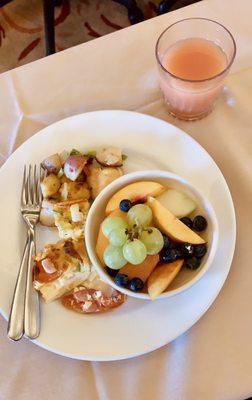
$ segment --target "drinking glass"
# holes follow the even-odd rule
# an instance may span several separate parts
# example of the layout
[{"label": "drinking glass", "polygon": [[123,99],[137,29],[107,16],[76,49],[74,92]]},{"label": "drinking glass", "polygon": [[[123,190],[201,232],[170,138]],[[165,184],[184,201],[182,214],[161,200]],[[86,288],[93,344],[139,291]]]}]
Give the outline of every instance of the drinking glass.
[{"label": "drinking glass", "polygon": [[[204,18],[189,18],[176,22],[163,31],[158,40],[155,49],[159,75],[160,87],[163,93],[169,112],[176,117],[185,120],[196,120],[202,118],[207,115],[212,111],[214,104],[222,91],[225,76],[227,75],[234,60],[236,52],[236,46],[234,38],[227,28],[215,21]],[[187,39],[204,39],[211,42],[225,53],[225,66],[216,74],[205,79],[197,79],[197,77],[190,79],[185,79],[178,76],[173,72],[172,74],[164,65],[164,60],[171,46]],[[186,63],[186,54],[184,56]]]}]

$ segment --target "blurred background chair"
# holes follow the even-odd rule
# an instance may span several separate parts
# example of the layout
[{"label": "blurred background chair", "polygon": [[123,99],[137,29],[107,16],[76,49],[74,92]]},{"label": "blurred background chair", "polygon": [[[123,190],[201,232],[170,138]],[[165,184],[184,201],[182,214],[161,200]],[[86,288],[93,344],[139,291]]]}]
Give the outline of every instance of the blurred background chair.
[{"label": "blurred background chair", "polygon": [[[54,17],[54,13],[55,7],[60,6],[64,0],[42,0],[43,4],[44,27],[45,37],[45,55],[49,55],[55,53],[55,34]],[[137,0],[113,0],[113,1],[122,5],[127,8],[128,18],[131,24],[135,24],[144,20],[143,12],[140,8]],[[174,9],[182,7],[198,1],[200,0],[163,0],[158,3],[156,10],[158,15],[165,13]],[[0,0],[0,7],[2,7],[14,0]],[[30,0],[25,0],[28,2]]]},{"label": "blurred background chair", "polygon": [[[61,4],[62,0],[43,0],[44,8],[45,39],[46,47],[46,55],[54,54],[55,50],[55,42],[54,19],[54,7]],[[131,24],[135,24],[144,20],[144,16],[142,11],[139,7],[136,0],[112,0],[126,7],[128,12],[128,18]],[[200,0],[162,0],[157,7],[157,14],[163,14],[175,8],[179,8],[199,1]]]},{"label": "blurred background chair", "polygon": [[[62,3],[62,0],[43,0],[44,14],[45,35],[46,55],[54,54],[55,50],[55,41],[54,18],[54,8]],[[136,0],[112,0],[126,7],[128,11],[128,17],[131,24],[134,24],[140,22],[144,19],[143,13],[137,4]]]}]

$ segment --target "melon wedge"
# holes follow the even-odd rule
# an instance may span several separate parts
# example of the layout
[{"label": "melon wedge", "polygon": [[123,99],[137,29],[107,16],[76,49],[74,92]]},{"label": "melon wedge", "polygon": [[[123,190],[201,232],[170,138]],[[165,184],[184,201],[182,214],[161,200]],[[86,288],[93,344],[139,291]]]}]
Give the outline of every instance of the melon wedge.
[{"label": "melon wedge", "polygon": [[147,284],[148,292],[152,300],[155,300],[160,294],[164,292],[179,272],[183,264],[183,260],[177,260],[172,263],[168,263],[160,265],[154,269],[152,273],[149,277]]},{"label": "melon wedge", "polygon": [[159,256],[158,254],[156,255],[148,255],[142,263],[137,265],[133,265],[129,263],[127,263],[124,267],[120,269],[120,273],[125,274],[131,279],[136,277],[140,278],[143,282],[146,282],[148,278],[156,266],[159,260]]},{"label": "melon wedge", "polygon": [[[103,260],[103,255],[105,250],[109,243],[109,242],[105,235],[103,234],[101,226],[100,227],[96,244],[96,253],[102,265],[105,266],[105,264]],[[126,220],[128,214],[121,211],[117,208],[117,209],[113,211],[110,215],[111,216],[116,216],[121,217],[121,218]]]},{"label": "melon wedge", "polygon": [[108,203],[105,211],[106,215],[110,214],[113,211],[118,208],[121,200],[126,199],[130,200],[134,202],[141,200],[146,200],[148,196],[156,196],[160,194],[165,190],[164,186],[157,182],[149,181],[140,181],[128,185],[123,188],[116,193],[112,196]]},{"label": "melon wedge", "polygon": [[180,242],[187,242],[193,244],[200,244],[205,243],[205,240],[198,235],[184,224],[177,218],[166,208],[162,205],[159,201],[152,197],[148,197],[148,204],[151,208],[153,213],[153,217],[155,224],[161,231],[163,233],[167,235],[175,241]]}]

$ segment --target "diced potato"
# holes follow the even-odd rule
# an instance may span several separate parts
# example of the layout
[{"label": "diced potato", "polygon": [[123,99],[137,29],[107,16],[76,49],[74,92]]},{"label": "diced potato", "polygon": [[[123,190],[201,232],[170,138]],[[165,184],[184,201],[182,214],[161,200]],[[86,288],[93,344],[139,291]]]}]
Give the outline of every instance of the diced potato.
[{"label": "diced potato", "polygon": [[60,192],[62,200],[65,201],[68,199],[68,185],[65,181],[65,183],[63,183],[60,189]]},{"label": "diced potato", "polygon": [[58,192],[59,189],[61,184],[60,180],[56,175],[52,174],[46,176],[41,183],[41,188],[42,194],[44,198],[48,198],[54,195]]},{"label": "diced potato", "polygon": [[59,154],[57,153],[46,158],[41,164],[45,170],[46,169],[49,173],[52,173],[57,174],[61,168],[62,166],[61,160]]},{"label": "diced potato", "polygon": [[60,178],[61,184],[68,182],[67,183],[71,182],[70,179],[68,179],[65,175],[64,173]]},{"label": "diced potato", "polygon": [[41,208],[40,217],[40,223],[45,226],[51,227],[55,226],[54,220],[54,216],[53,211],[45,208]]},{"label": "diced potato", "polygon": [[71,218],[73,222],[79,222],[83,221],[84,217],[83,213],[79,211],[79,205],[77,204],[72,204],[70,207]]},{"label": "diced potato", "polygon": [[58,202],[55,200],[49,199],[45,199],[42,201],[42,205],[40,215],[40,223],[45,226],[51,227],[55,226],[53,209],[55,205]]},{"label": "diced potato", "polygon": [[64,165],[66,161],[69,156],[70,155],[68,151],[65,150],[63,151],[59,154],[61,160],[61,164]]},{"label": "diced potato", "polygon": [[123,172],[121,168],[117,167],[104,167],[92,165],[89,168],[90,172],[87,178],[88,183],[91,188],[92,194],[92,198],[95,199],[100,192],[109,184],[116,179],[123,175]]},{"label": "diced potato", "polygon": [[87,158],[83,156],[75,155],[73,155],[68,157],[64,165],[64,172],[67,178],[68,178],[72,181],[75,181],[81,173],[83,169],[87,162]]},{"label": "diced potato", "polygon": [[96,160],[102,165],[104,166],[111,167],[122,166],[123,162],[121,149],[114,147],[110,147],[101,149],[101,150],[97,152],[96,156]]},{"label": "diced potato", "polygon": [[67,181],[69,182],[64,182],[61,187],[60,190],[61,197],[63,201],[69,200],[88,199],[90,198],[90,192],[88,188],[88,186],[86,182],[71,182]]}]

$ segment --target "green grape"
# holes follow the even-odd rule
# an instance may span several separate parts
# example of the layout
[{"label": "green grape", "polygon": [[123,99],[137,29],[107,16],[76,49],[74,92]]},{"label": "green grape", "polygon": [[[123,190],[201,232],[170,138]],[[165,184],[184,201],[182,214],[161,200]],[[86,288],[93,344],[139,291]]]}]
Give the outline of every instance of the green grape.
[{"label": "green grape", "polygon": [[103,258],[105,263],[109,268],[118,270],[124,266],[127,262],[123,255],[123,251],[122,247],[120,247],[114,246],[110,244],[106,249],[104,253]]},{"label": "green grape", "polygon": [[132,240],[134,241],[128,241],[123,247],[123,255],[126,260],[132,264],[136,265],[139,264],[144,261],[145,257],[146,259],[147,251],[145,246],[140,240],[136,239]]},{"label": "green grape", "polygon": [[108,238],[110,243],[111,244],[115,246],[123,246],[127,240],[127,236],[126,229],[124,228],[116,228],[118,229],[113,229],[109,234]]},{"label": "green grape", "polygon": [[129,224],[131,227],[136,224],[138,226],[144,227],[148,226],[151,222],[152,218],[152,211],[150,207],[144,204],[138,204],[134,206],[133,206],[128,212],[127,216]]},{"label": "green grape", "polygon": [[107,217],[102,223],[102,231],[104,235],[108,238],[111,231],[115,229],[122,228],[126,229],[127,228],[127,224],[122,218],[114,216],[115,217]]},{"label": "green grape", "polygon": [[161,249],[162,249],[164,244],[164,240],[162,235],[160,231],[157,228],[153,227],[148,227],[146,230],[142,231],[142,232],[139,239],[142,241],[145,246],[147,250],[147,254],[152,255],[159,253]]}]

